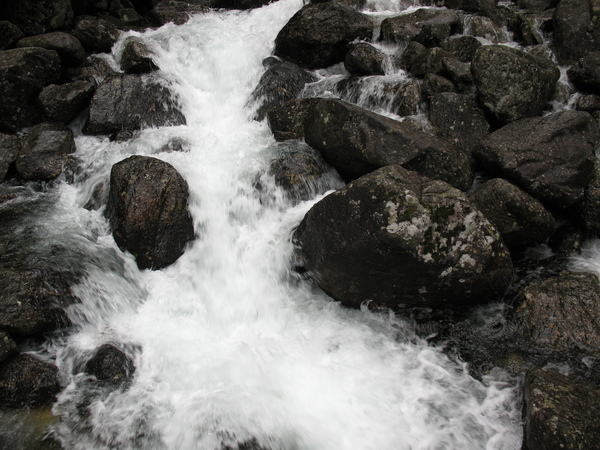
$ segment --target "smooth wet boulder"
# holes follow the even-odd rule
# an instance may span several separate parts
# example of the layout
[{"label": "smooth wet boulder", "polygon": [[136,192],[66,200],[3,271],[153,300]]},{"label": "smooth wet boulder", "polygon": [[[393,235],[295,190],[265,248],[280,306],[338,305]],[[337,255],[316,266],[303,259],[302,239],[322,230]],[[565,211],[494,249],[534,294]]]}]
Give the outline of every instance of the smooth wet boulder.
[{"label": "smooth wet boulder", "polygon": [[518,254],[526,248],[546,241],[552,234],[556,227],[556,222],[551,213],[537,200],[506,180],[498,178],[485,181],[469,198],[471,201],[499,231],[506,245],[513,254]]},{"label": "smooth wet boulder", "polygon": [[324,68],[343,61],[346,53],[346,46],[351,42],[357,40],[371,40],[374,24],[370,17],[357,11],[350,7],[336,3],[307,4],[293,16],[278,34],[275,40],[275,55],[309,69]]},{"label": "smooth wet boulder", "polygon": [[462,22],[459,15],[455,11],[424,8],[420,8],[414,12],[384,19],[381,24],[380,39],[387,42],[404,43],[414,40],[426,46],[431,47],[438,46],[443,42],[448,39],[451,34],[462,32]]},{"label": "smooth wet boulder", "polygon": [[310,98],[301,98],[288,101],[278,106],[271,108],[267,111],[267,115],[268,123],[276,141],[284,141],[290,139],[298,139],[303,138],[305,133],[304,129],[304,125],[312,107],[318,102],[318,99]]},{"label": "smooth wet boulder", "polygon": [[156,3],[153,9],[149,12],[147,16],[152,23],[156,26],[161,26],[171,22],[177,25],[185,24],[189,19],[191,15],[205,13],[210,10],[205,4],[174,0],[163,0]]},{"label": "smooth wet boulder", "polygon": [[153,157],[132,156],[114,165],[111,171],[109,196],[105,214],[109,220],[115,241],[122,250],[130,252],[135,258],[139,268],[158,270],[175,262],[184,253],[185,247],[195,238],[193,222],[188,210],[188,185],[181,175],[169,164]]},{"label": "smooth wet boulder", "polygon": [[525,417],[524,438],[524,448],[531,450],[538,449],[542,450],[569,449],[591,450],[597,448],[600,437],[600,424],[598,420],[600,413],[600,390],[597,385],[580,379],[566,376],[551,370],[537,368],[527,372],[524,387],[524,413]]},{"label": "smooth wet boulder", "polygon": [[20,40],[14,45],[18,48],[31,47],[39,47],[55,51],[60,55],[63,67],[80,65],[83,61],[85,57],[85,51],[79,40],[70,34],[63,32],[54,32],[45,34],[27,37]]},{"label": "smooth wet boulder", "polygon": [[460,309],[470,305],[488,301],[504,293],[511,280],[513,271],[511,258],[498,232],[490,223],[469,201],[464,194],[444,182],[432,180],[398,166],[386,166],[356,180],[318,202],[306,215],[294,234],[294,241],[298,247],[299,261],[322,289],[330,296],[348,306],[358,307],[364,302],[372,301],[375,306],[389,307],[395,310],[415,307]]},{"label": "smooth wet boulder", "polygon": [[548,101],[553,93],[560,74],[559,69],[552,61],[526,53],[516,49],[500,45],[481,46],[477,51],[472,62],[472,70],[474,82],[479,100],[484,107],[499,124],[506,124],[522,118],[541,115]]},{"label": "smooth wet boulder", "polygon": [[18,348],[16,344],[9,334],[4,331],[0,330],[0,364],[14,354],[18,352]]},{"label": "smooth wet boulder", "polygon": [[20,153],[16,161],[16,168],[19,175],[25,180],[49,181],[58,177],[62,172],[69,155],[75,152],[76,148],[73,132],[62,124],[48,123],[42,123],[32,128],[22,140],[22,144]]},{"label": "smooth wet boulder", "polygon": [[11,48],[16,42],[24,37],[23,32],[15,25],[11,22],[4,20],[0,20],[0,50]]},{"label": "smooth wet boulder", "polygon": [[0,4],[0,17],[15,24],[25,35],[29,36],[41,34],[46,32],[71,26],[73,19],[73,11],[70,0],[3,0]]},{"label": "smooth wet boulder", "polygon": [[90,103],[89,117],[84,129],[84,133],[93,135],[106,134],[111,134],[123,131],[131,131],[151,127],[180,125],[185,123],[185,119],[173,101],[170,92],[163,86],[157,82],[149,80],[145,82],[140,76],[125,74],[116,74],[104,80],[98,87]]},{"label": "smooth wet boulder", "polygon": [[75,37],[79,40],[85,49],[90,52],[110,52],[113,45],[117,42],[120,33],[116,26],[104,19],[98,18],[85,17],[78,21],[73,32]]},{"label": "smooth wet boulder", "polygon": [[577,111],[568,110],[541,117],[522,119],[496,130],[481,142],[481,146],[475,151],[475,155],[488,169],[511,181],[551,209],[565,209],[581,203],[585,189],[592,179],[593,175],[596,146],[600,140],[598,125],[589,113]]},{"label": "smooth wet boulder", "polygon": [[600,356],[600,285],[597,274],[591,273],[563,272],[556,276],[534,281],[523,287],[519,292],[517,298],[519,305],[517,312],[518,316],[522,322],[526,337],[535,345],[549,350],[567,353],[571,355],[590,356]]},{"label": "smooth wet boulder", "polygon": [[131,380],[135,371],[135,367],[131,358],[121,350],[111,344],[104,344],[96,349],[94,353],[86,364],[85,371],[91,375],[95,376],[97,380],[119,385]]},{"label": "smooth wet boulder", "polygon": [[15,162],[21,150],[19,138],[15,135],[4,134],[0,133],[0,182],[4,181],[11,167]]},{"label": "smooth wet boulder", "polygon": [[570,81],[578,90],[598,95],[600,95],[600,50],[589,54],[582,58],[570,68],[568,69],[567,73]]},{"label": "smooth wet boulder", "polygon": [[58,85],[50,85],[45,87],[40,94],[39,99],[44,111],[46,118],[50,121],[68,124],[87,107],[97,87],[93,81],[79,80],[74,82]]},{"label": "smooth wet boulder", "polygon": [[311,74],[297,65],[287,61],[278,61],[271,65],[261,77],[257,86],[251,95],[251,102],[259,105],[254,118],[259,121],[265,118],[268,111],[272,108],[281,105],[287,101],[297,98],[304,88],[307,83],[316,81],[316,78]]},{"label": "smooth wet boulder", "polygon": [[0,298],[0,328],[9,332],[14,336],[31,336],[54,330],[68,324],[69,322],[63,308],[77,301],[71,292],[69,283],[58,273],[46,271],[4,268],[0,268],[0,287],[2,294]]},{"label": "smooth wet boulder", "polygon": [[120,64],[123,71],[129,74],[139,74],[148,73],[158,69],[152,58],[152,52],[144,42],[139,39],[134,37],[130,37],[125,42],[123,51],[121,55]]},{"label": "smooth wet boulder", "polygon": [[0,366],[0,405],[11,407],[34,407],[50,405],[55,401],[55,397],[61,389],[59,378],[58,368],[54,365],[44,361],[30,354],[19,354],[3,362]]},{"label": "smooth wet boulder", "polygon": [[473,178],[468,157],[445,141],[430,135],[405,122],[400,122],[336,99],[321,99],[313,107],[305,125],[305,141],[321,153],[326,161],[338,170],[344,178],[354,179],[383,166],[394,164],[413,166],[410,168],[432,178],[443,180],[461,189],[466,189],[471,185]]},{"label": "smooth wet boulder", "polygon": [[38,95],[45,86],[59,81],[61,73],[61,63],[59,55],[55,51],[39,48],[24,48],[0,51],[0,99],[0,129],[12,131],[35,124],[42,119],[43,112],[38,100]]},{"label": "smooth wet boulder", "polygon": [[554,29],[552,42],[556,57],[560,65],[568,65],[574,63],[591,52],[600,51],[600,24],[597,19],[597,11],[598,7],[594,0],[562,0],[558,4],[554,11],[553,18]]},{"label": "smooth wet boulder", "polygon": [[349,73],[356,75],[361,75],[365,76],[372,75],[384,75],[385,55],[380,51],[370,44],[362,42],[350,44],[344,59],[344,66]]}]

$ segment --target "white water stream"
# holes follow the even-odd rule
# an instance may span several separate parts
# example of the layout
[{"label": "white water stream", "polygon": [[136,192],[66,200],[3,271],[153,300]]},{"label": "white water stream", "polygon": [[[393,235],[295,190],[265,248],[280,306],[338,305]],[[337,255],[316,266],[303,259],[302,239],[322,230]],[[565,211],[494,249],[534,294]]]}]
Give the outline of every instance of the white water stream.
[{"label": "white water stream", "polygon": [[[260,61],[271,54],[276,33],[302,5],[302,0],[284,0],[250,12],[217,12],[195,17],[183,26],[170,25],[139,35],[154,49],[161,72],[181,101],[188,125],[146,131],[128,143],[109,142],[107,138],[77,137],[81,173],[73,184],[62,184],[52,229],[95,256],[91,265],[82,260],[87,275],[75,291],[82,301],[69,311],[78,331],[48,350],[56,359],[67,387],[53,408],[60,421],[54,430],[66,449],[217,449],[249,441],[267,448],[324,450],[447,449],[520,449],[521,419],[516,383],[500,376],[477,382],[462,366],[414,335],[410,325],[392,316],[345,309],[307,282],[292,275],[290,235],[316,199],[293,206],[278,194],[274,203],[262,204],[252,185],[278,148],[266,124],[253,121],[246,102],[264,70]],[[117,250],[102,212],[83,209],[96,185],[106,181],[112,164],[133,154],[151,155],[171,163],[187,180],[190,190],[190,208],[199,238],[174,265],[161,271],[138,271],[132,258]],[[112,392],[98,389],[81,368],[94,349],[105,342],[116,343],[134,357],[136,369],[131,386]],[[160,151],[172,137],[188,141],[188,152]],[[341,187],[339,180],[328,189]]]}]

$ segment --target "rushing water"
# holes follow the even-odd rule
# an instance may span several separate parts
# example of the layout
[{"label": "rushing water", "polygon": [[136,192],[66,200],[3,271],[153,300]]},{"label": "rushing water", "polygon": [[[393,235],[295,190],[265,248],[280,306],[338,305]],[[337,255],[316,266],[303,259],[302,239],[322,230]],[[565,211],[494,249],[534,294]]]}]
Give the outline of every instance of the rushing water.
[{"label": "rushing water", "polygon": [[[294,276],[291,264],[293,231],[315,200],[293,205],[262,177],[262,188],[271,190],[273,201],[263,202],[253,186],[281,147],[273,139],[266,123],[254,122],[247,102],[263,71],[261,61],[272,52],[275,35],[302,5],[302,0],[283,0],[251,12],[216,12],[195,17],[183,26],[168,25],[139,35],[154,50],[161,75],[180,100],[188,125],[146,131],[125,144],[83,135],[77,136],[77,168],[74,183],[60,185],[54,212],[40,228],[48,241],[67,239],[78,267],[86,273],[74,291],[82,301],[69,310],[75,326],[74,333],[49,345],[44,355],[57,361],[66,387],[52,410],[59,420],[53,431],[66,449],[211,449],[251,442],[271,449],[519,449],[521,436],[519,396],[515,382],[498,374],[480,381],[472,379],[465,367],[415,335],[409,323],[388,314],[349,310],[334,302],[307,281]],[[185,178],[190,186],[190,208],[199,237],[173,266],[160,271],[139,272],[131,256],[122,254],[115,245],[101,210],[84,209],[107,181],[112,164],[132,154],[151,155],[171,163]],[[81,369],[93,350],[107,341],[118,345],[134,358],[136,369],[132,384],[114,392],[98,386]],[[165,145],[174,140],[184,142],[184,151],[165,151]],[[340,179],[325,180],[320,192],[341,187]],[[385,1],[372,2],[374,11],[385,11]],[[398,3],[388,3],[388,10],[397,11]]]}]

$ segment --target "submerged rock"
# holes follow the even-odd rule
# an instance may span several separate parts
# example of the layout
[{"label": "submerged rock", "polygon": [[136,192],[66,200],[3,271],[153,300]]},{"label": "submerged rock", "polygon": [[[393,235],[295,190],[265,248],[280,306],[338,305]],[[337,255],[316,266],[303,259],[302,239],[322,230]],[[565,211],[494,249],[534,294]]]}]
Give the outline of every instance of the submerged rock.
[{"label": "submerged rock", "polygon": [[17,407],[28,406],[33,407],[53,404],[55,396],[61,389],[58,377],[58,367],[29,354],[19,354],[0,364],[0,406]]},{"label": "submerged rock", "polygon": [[460,309],[473,304],[488,301],[504,293],[512,278],[512,261],[499,233],[462,193],[444,182],[432,180],[398,166],[387,166],[358,179],[320,201],[307,213],[294,235],[301,262],[317,283],[327,294],[349,306],[358,307],[364,302],[372,301],[374,305],[398,310],[415,307]]},{"label": "submerged rock", "polygon": [[155,158],[139,156],[133,156],[114,165],[111,172],[109,196],[105,214],[109,220],[115,241],[120,248],[133,254],[140,269],[149,269],[158,270],[175,262],[183,253],[187,244],[195,238],[193,222],[187,207],[189,193],[187,183],[171,165]]},{"label": "submerged rock", "polygon": [[104,344],[97,349],[87,363],[85,369],[87,373],[94,376],[100,381],[104,381],[113,384],[122,384],[132,379],[135,367],[131,358],[118,348],[111,344]]}]

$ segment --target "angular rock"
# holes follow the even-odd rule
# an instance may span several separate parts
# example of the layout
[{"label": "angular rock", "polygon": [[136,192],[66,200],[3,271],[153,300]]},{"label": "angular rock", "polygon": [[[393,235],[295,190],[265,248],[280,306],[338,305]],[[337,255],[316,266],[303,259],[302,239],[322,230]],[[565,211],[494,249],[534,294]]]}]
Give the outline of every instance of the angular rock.
[{"label": "angular rock", "polygon": [[86,58],[81,66],[75,69],[72,69],[68,71],[71,81],[85,80],[86,81],[93,81],[96,86],[102,83],[107,77],[117,74],[115,70],[102,55],[96,55],[92,54]]},{"label": "angular rock", "polygon": [[133,4],[128,0],[111,0],[108,11],[112,16],[117,18],[126,24],[141,22],[142,18],[135,9]]},{"label": "angular rock", "polygon": [[409,71],[413,64],[414,64],[424,57],[427,51],[426,47],[419,43],[414,41],[410,41],[399,57],[397,57],[397,65],[404,70]]},{"label": "angular rock", "polygon": [[584,92],[600,95],[600,51],[590,53],[582,58],[567,71],[570,82],[578,89]]},{"label": "angular rock", "polygon": [[558,63],[562,65],[569,65],[574,63],[591,52],[596,51],[600,51],[600,24],[597,19],[596,14],[597,7],[592,0],[563,0],[558,3],[554,11],[553,20],[554,26],[553,41],[553,45]]},{"label": "angular rock", "polygon": [[434,181],[397,166],[387,166],[362,177],[322,199],[307,213],[294,235],[301,262],[318,284],[327,294],[349,306],[358,307],[364,302],[373,301],[376,306],[391,307],[394,311],[413,307],[444,308],[457,309],[489,300],[504,293],[512,277],[512,264],[510,256],[497,231],[461,192],[440,181]]},{"label": "angular rock", "polygon": [[329,99],[322,99],[314,105],[305,124],[305,136],[306,142],[321,153],[326,161],[338,170],[344,178],[354,179],[383,166],[394,164],[404,165],[411,164],[425,175],[446,181],[460,189],[467,189],[473,180],[468,158],[445,141],[427,134],[406,123],[397,121],[371,112],[339,100]]},{"label": "angular rock", "polygon": [[18,137],[14,135],[0,134],[0,182],[4,181],[11,167],[15,162],[21,150]]},{"label": "angular rock", "polygon": [[23,33],[17,26],[10,22],[5,20],[0,20],[0,51],[11,47],[19,40],[24,37]]},{"label": "angular rock", "polygon": [[275,41],[275,55],[298,64],[309,69],[315,69],[327,67],[340,62],[344,60],[347,45],[354,40],[370,40],[375,25],[369,16],[358,12],[350,7],[335,3],[307,4],[293,16],[278,34]]},{"label": "angular rock", "polygon": [[544,43],[543,39],[536,27],[536,18],[533,14],[519,13],[508,22],[509,31],[513,31],[513,39],[518,42],[524,45],[540,45]]},{"label": "angular rock", "polygon": [[116,26],[103,19],[97,18],[83,18],[77,22],[76,26],[73,32],[75,37],[78,39],[86,50],[92,52],[110,52],[113,46],[119,38],[119,31]]},{"label": "angular rock", "polygon": [[457,36],[451,37],[444,47],[453,54],[456,59],[463,62],[471,62],[478,48],[482,46],[481,42],[476,37],[467,35]]},{"label": "angular rock", "polygon": [[509,41],[508,37],[504,30],[497,25],[489,18],[480,16],[472,16],[467,19],[466,29],[468,34],[476,37],[480,37],[486,39],[494,44],[503,43]]},{"label": "angular rock", "polygon": [[35,0],[3,0],[0,4],[0,17],[11,22],[19,28],[25,35],[29,36],[41,34],[57,29],[68,27],[72,25],[73,15],[73,11],[70,0],[47,0],[43,1]]},{"label": "angular rock", "polygon": [[149,127],[181,125],[185,123],[185,119],[174,103],[168,90],[163,86],[155,82],[145,82],[137,75],[117,74],[104,80],[98,87],[90,104],[89,118],[84,129],[84,133],[96,135],[116,133],[122,131],[130,131]]},{"label": "angular rock", "polygon": [[18,352],[18,348],[16,344],[6,332],[0,330],[0,367],[2,362],[12,355]]},{"label": "angular rock", "polygon": [[319,100],[312,98],[300,98],[286,102],[279,106],[273,107],[267,111],[267,115],[268,123],[276,141],[284,141],[290,139],[299,139],[303,138],[305,133],[304,129],[304,125],[310,110]]},{"label": "angular rock", "polygon": [[544,242],[552,235],[556,227],[556,222],[550,212],[546,210],[540,202],[527,194],[517,187],[506,180],[498,178],[485,181],[469,198],[471,201],[499,231],[507,247],[513,255],[521,253],[525,248]]},{"label": "angular rock", "polygon": [[585,188],[592,179],[595,156],[595,149],[600,137],[597,124],[589,113],[569,110],[537,118],[520,119],[492,133],[482,141],[482,145],[474,154],[487,167],[511,181],[551,209],[566,209],[582,202]]},{"label": "angular rock", "polygon": [[426,49],[424,53],[412,64],[408,70],[411,74],[418,78],[423,78],[425,75],[430,74],[444,75],[446,71],[443,62],[444,59],[453,56],[447,51],[438,47]]},{"label": "angular rock", "polygon": [[63,67],[80,65],[83,61],[85,57],[85,51],[79,40],[70,34],[63,32],[53,32],[45,34],[23,38],[16,43],[16,48],[33,47],[39,47],[55,51],[60,55]]},{"label": "angular rock", "polygon": [[15,336],[31,336],[54,330],[69,323],[63,308],[76,302],[69,285],[60,274],[48,271],[1,268],[0,287],[3,294],[0,298],[0,327]]},{"label": "angular rock", "polygon": [[58,371],[57,367],[30,354],[19,354],[5,361],[0,367],[0,405],[7,407],[36,407],[50,405],[55,401],[55,396],[61,389],[58,377]]},{"label": "angular rock", "polygon": [[109,196],[105,214],[109,220],[115,241],[120,248],[133,254],[140,269],[149,269],[158,270],[175,262],[184,252],[186,245],[195,238],[193,222],[187,208],[189,192],[187,183],[171,165],[155,158],[138,156],[133,156],[114,165],[111,172]]},{"label": "angular rock", "polygon": [[525,417],[524,444],[528,449],[572,449],[591,450],[596,447],[600,439],[600,426],[597,419],[600,414],[600,389],[595,385],[585,381],[572,378],[550,370],[535,368],[526,373],[524,388],[524,413]]},{"label": "angular rock", "polygon": [[133,376],[135,369],[134,363],[130,357],[112,344],[102,344],[94,353],[85,365],[85,371],[91,375],[95,376],[98,380],[118,385],[125,383],[130,380]]},{"label": "angular rock", "polygon": [[569,353],[583,356],[588,355],[596,356],[600,355],[600,284],[596,274],[590,273],[562,272],[557,276],[531,282],[520,290],[517,299],[520,304],[516,312],[523,323],[524,332],[527,338],[538,347],[543,347],[549,350]]},{"label": "angular rock", "polygon": [[145,43],[143,43],[139,38],[129,37],[126,42],[121,57],[121,67],[125,73],[132,74],[137,74],[148,73],[158,69],[152,58],[152,53]]},{"label": "angular rock", "polygon": [[38,101],[38,96],[44,86],[58,82],[60,78],[61,70],[60,58],[56,52],[40,48],[24,48],[0,51],[0,99],[0,129],[12,131],[31,125],[40,121],[43,113],[41,106]]},{"label": "angular rock", "polygon": [[315,77],[294,63],[284,61],[273,64],[266,70],[252,94],[250,102],[260,104],[255,115],[255,119],[260,121],[265,118],[268,110],[274,107],[279,106],[288,101],[297,98],[304,88],[305,84],[316,81]]},{"label": "angular rock", "polygon": [[423,79],[422,86],[422,94],[425,99],[430,99],[439,94],[446,92],[456,92],[456,86],[451,81],[446,78],[439,75],[433,74],[431,73],[426,75]]},{"label": "angular rock", "polygon": [[19,175],[26,180],[31,180],[48,181],[56,178],[63,172],[63,167],[67,160],[69,154],[74,153],[76,149],[72,130],[68,129],[61,124],[43,123],[32,128],[22,141],[21,151],[16,161],[16,168]]},{"label": "angular rock", "polygon": [[481,108],[473,96],[448,92],[444,92],[432,97],[430,103],[429,118],[434,130],[435,134],[452,142],[457,148],[462,150],[469,154],[479,146],[480,141],[484,138],[491,132],[491,128]]},{"label": "angular rock", "polygon": [[506,124],[525,117],[541,115],[547,102],[553,93],[560,74],[559,69],[551,61],[531,55],[515,49],[500,45],[482,46],[478,49],[472,62],[472,72],[479,99],[486,110],[501,124]]},{"label": "angular rock", "polygon": [[155,26],[161,26],[171,22],[177,25],[181,25],[187,22],[192,14],[199,14],[207,12],[211,10],[204,4],[174,0],[164,0],[156,3],[153,9],[148,13],[148,17]]},{"label": "angular rock", "polygon": [[456,12],[447,10],[438,10],[426,8],[422,8],[410,13],[384,19],[381,24],[380,39],[387,42],[404,43],[415,40],[427,46],[438,46],[451,35],[462,31],[462,22],[459,15]]},{"label": "angular rock", "polygon": [[473,80],[471,72],[471,67],[470,63],[465,63],[453,58],[442,58],[442,65],[448,78],[458,87],[461,92],[472,90]]},{"label": "angular rock", "polygon": [[87,107],[95,91],[96,87],[95,83],[91,81],[80,80],[69,83],[60,85],[50,85],[45,87],[40,94],[39,98],[45,113],[47,119],[53,122],[59,122],[68,124]]},{"label": "angular rock", "polygon": [[368,43],[357,43],[349,45],[348,50],[345,56],[344,63],[346,70],[352,74],[359,75],[384,75],[384,70],[385,58],[384,54]]}]

